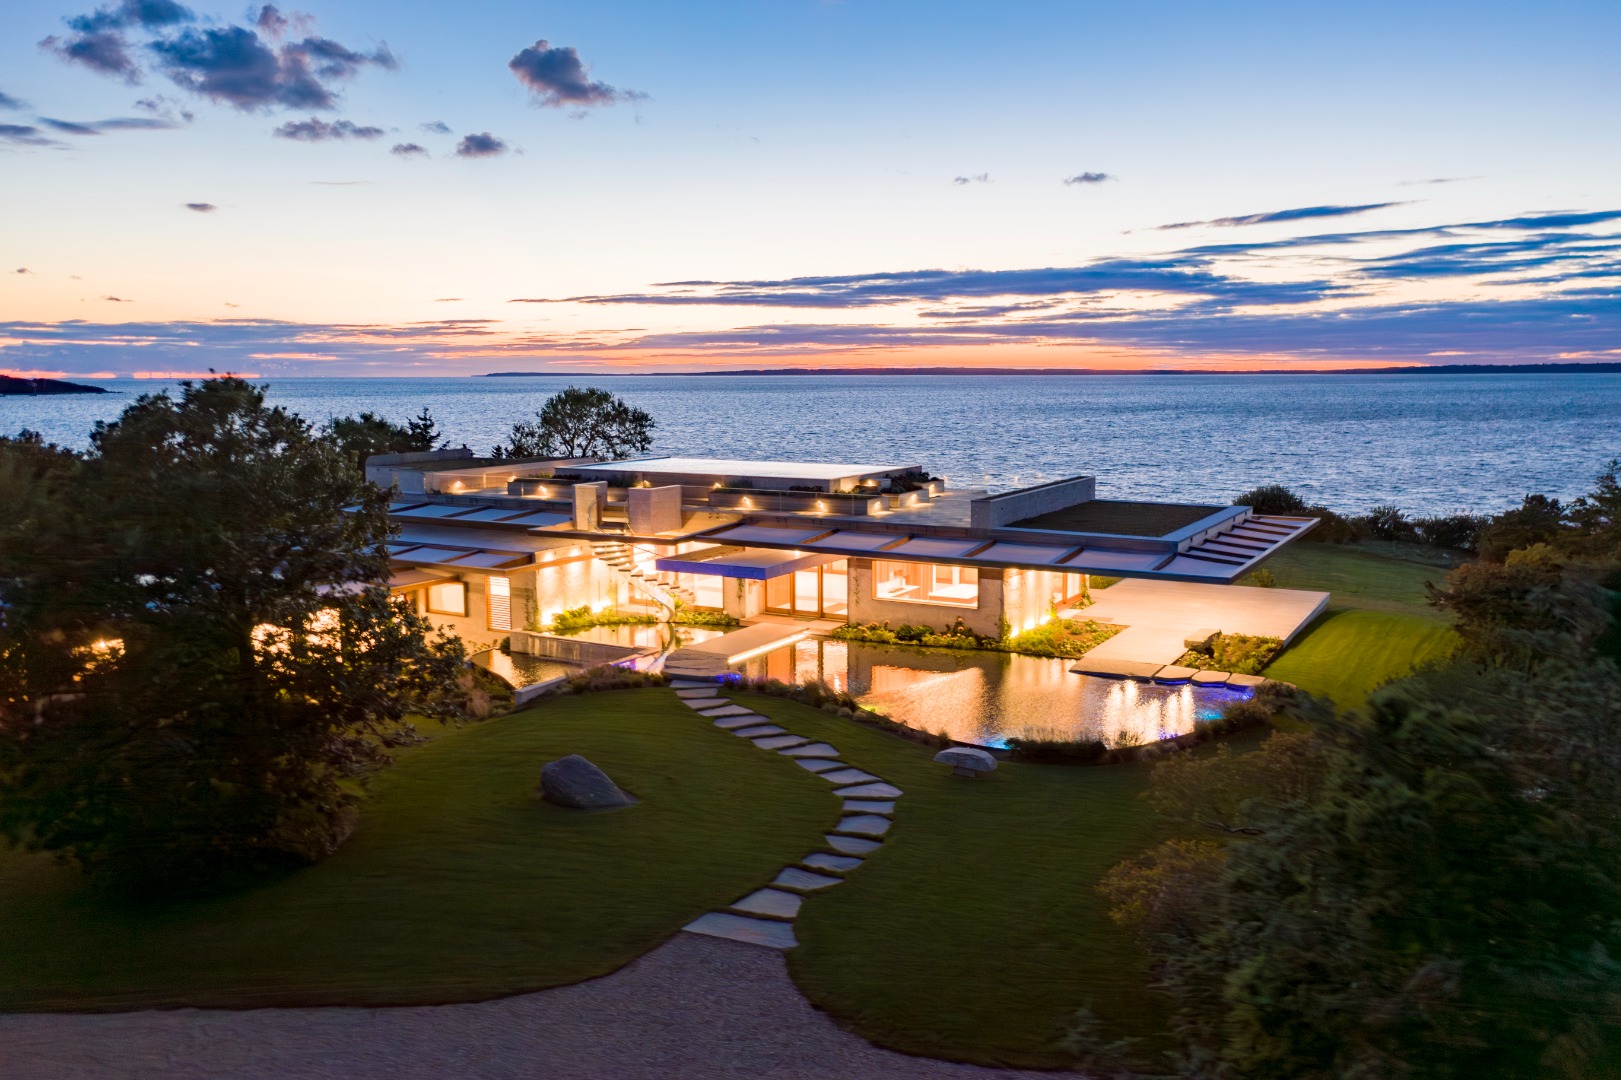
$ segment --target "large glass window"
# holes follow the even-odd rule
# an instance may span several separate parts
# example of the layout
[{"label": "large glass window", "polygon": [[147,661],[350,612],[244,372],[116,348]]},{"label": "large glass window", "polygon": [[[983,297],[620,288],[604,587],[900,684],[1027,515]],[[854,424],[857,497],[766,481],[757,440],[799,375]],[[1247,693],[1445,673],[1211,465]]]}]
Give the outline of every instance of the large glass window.
[{"label": "large glass window", "polygon": [[882,600],[973,608],[977,606],[979,593],[977,568],[941,564],[884,561],[874,561],[875,598]]},{"label": "large glass window", "polygon": [[463,582],[447,582],[430,585],[427,590],[427,610],[434,614],[461,616],[465,617],[468,613],[466,587]]}]

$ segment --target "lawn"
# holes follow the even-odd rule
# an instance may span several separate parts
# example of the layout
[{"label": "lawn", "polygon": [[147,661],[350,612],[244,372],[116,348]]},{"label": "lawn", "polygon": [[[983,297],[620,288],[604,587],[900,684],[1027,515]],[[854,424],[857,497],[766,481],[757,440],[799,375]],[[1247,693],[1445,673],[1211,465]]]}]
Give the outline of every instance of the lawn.
[{"label": "lawn", "polygon": [[1160,837],[1153,813],[1139,798],[1149,771],[1140,765],[1093,768],[1006,763],[980,781],[956,778],[930,760],[933,750],[787,700],[740,694],[737,698],[800,734],[833,741],[847,760],[902,787],[892,839],[840,887],[809,899],[796,923],[801,946],[787,955],[792,975],[811,1001],[872,1042],[913,1053],[991,1064],[1062,1066],[1072,1062],[1057,1044],[1078,1007],[1089,1004],[1117,1034],[1153,1035],[1163,1023],[1163,1003],[1145,987],[1145,957],[1109,919],[1094,886],[1104,870]]},{"label": "lawn", "polygon": [[1371,690],[1386,682],[1404,676],[1423,663],[1446,658],[1456,646],[1457,636],[1447,624],[1427,618],[1393,612],[1362,610],[1330,610],[1263,672],[1267,677],[1294,684],[1314,694],[1327,697],[1343,708],[1357,708]]},{"label": "lawn", "polygon": [[1444,622],[1445,616],[1427,603],[1426,582],[1440,583],[1458,560],[1449,553],[1415,545],[1380,543],[1338,545],[1322,543],[1300,542],[1290,545],[1266,562],[1266,568],[1275,576],[1278,587],[1332,592],[1334,608],[1396,612]]},{"label": "lawn", "polygon": [[[159,1005],[226,1006],[423,1003],[483,999],[602,975],[655,947],[696,915],[728,903],[821,843],[821,832],[838,816],[835,799],[788,760],[764,755],[745,741],[723,736],[662,689],[600,693],[566,699],[451,733],[409,752],[373,782],[374,796],[354,837],[330,860],[264,887],[212,901],[133,909],[86,893],[76,875],[38,856],[7,855],[0,863],[0,1010],[111,1009]],[[571,811],[544,804],[534,793],[540,764],[571,751],[587,755],[642,801],[631,809],[602,813]]]}]

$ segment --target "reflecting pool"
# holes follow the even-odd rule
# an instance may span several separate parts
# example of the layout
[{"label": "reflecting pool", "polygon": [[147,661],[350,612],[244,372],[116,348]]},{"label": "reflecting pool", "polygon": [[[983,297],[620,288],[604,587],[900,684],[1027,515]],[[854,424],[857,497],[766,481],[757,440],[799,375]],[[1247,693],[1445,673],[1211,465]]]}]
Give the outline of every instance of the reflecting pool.
[{"label": "reflecting pool", "polygon": [[661,623],[648,624],[627,624],[599,626],[559,633],[554,636],[605,644],[639,648],[654,647],[666,652],[683,646],[700,642],[720,636],[726,632],[722,629]]},{"label": "reflecting pool", "polygon": [[496,673],[517,689],[529,686],[560,676],[565,676],[583,670],[576,666],[552,659],[521,654],[507,654],[498,649],[489,649],[469,656],[470,662]]},{"label": "reflecting pool", "polygon": [[772,677],[787,682],[822,681],[854,695],[861,703],[901,723],[961,741],[996,748],[1005,747],[1009,738],[1073,741],[1097,739],[1112,747],[1142,744],[1191,732],[1196,720],[1217,718],[1225,704],[1248,697],[1248,692],[1221,687],[1167,686],[1078,675],[1068,671],[1074,661],[965,650],[929,649],[813,638],[799,641],[736,666],[746,677]]}]

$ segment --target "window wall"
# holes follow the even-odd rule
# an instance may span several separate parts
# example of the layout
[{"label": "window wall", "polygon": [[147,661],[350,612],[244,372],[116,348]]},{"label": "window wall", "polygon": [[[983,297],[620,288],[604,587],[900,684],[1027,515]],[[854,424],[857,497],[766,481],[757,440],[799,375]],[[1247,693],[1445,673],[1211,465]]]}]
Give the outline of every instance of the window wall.
[{"label": "window wall", "polygon": [[848,562],[841,559],[818,567],[768,579],[765,583],[765,609],[771,612],[811,617],[827,616],[842,617],[848,614]]},{"label": "window wall", "polygon": [[874,564],[874,595],[877,600],[972,608],[977,606],[979,598],[978,572],[977,568],[938,564],[876,560]]}]

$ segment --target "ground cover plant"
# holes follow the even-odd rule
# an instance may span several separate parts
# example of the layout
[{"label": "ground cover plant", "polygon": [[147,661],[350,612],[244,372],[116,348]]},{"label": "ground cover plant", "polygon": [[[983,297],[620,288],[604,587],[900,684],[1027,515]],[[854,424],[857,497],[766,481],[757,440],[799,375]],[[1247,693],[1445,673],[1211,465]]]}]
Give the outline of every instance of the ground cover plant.
[{"label": "ground cover plant", "polygon": [[[820,843],[822,832],[838,816],[835,799],[792,764],[715,730],[662,689],[572,696],[481,724],[449,729],[431,743],[402,752],[396,766],[377,777],[354,837],[328,861],[249,891],[206,900],[136,906],[85,889],[79,875],[39,855],[0,855],[0,1010],[113,1009],[156,1006],[381,1005],[484,999],[603,975],[655,947],[697,914],[726,905]],[[567,753],[582,753],[642,801],[632,808],[599,815],[543,804],[534,793],[541,764]]]},{"label": "ground cover plant", "polygon": [[1177,665],[1198,669],[1253,675],[1258,674],[1277,653],[1282,643],[1279,638],[1240,634],[1217,633],[1208,641],[1188,651],[1177,661]]}]

